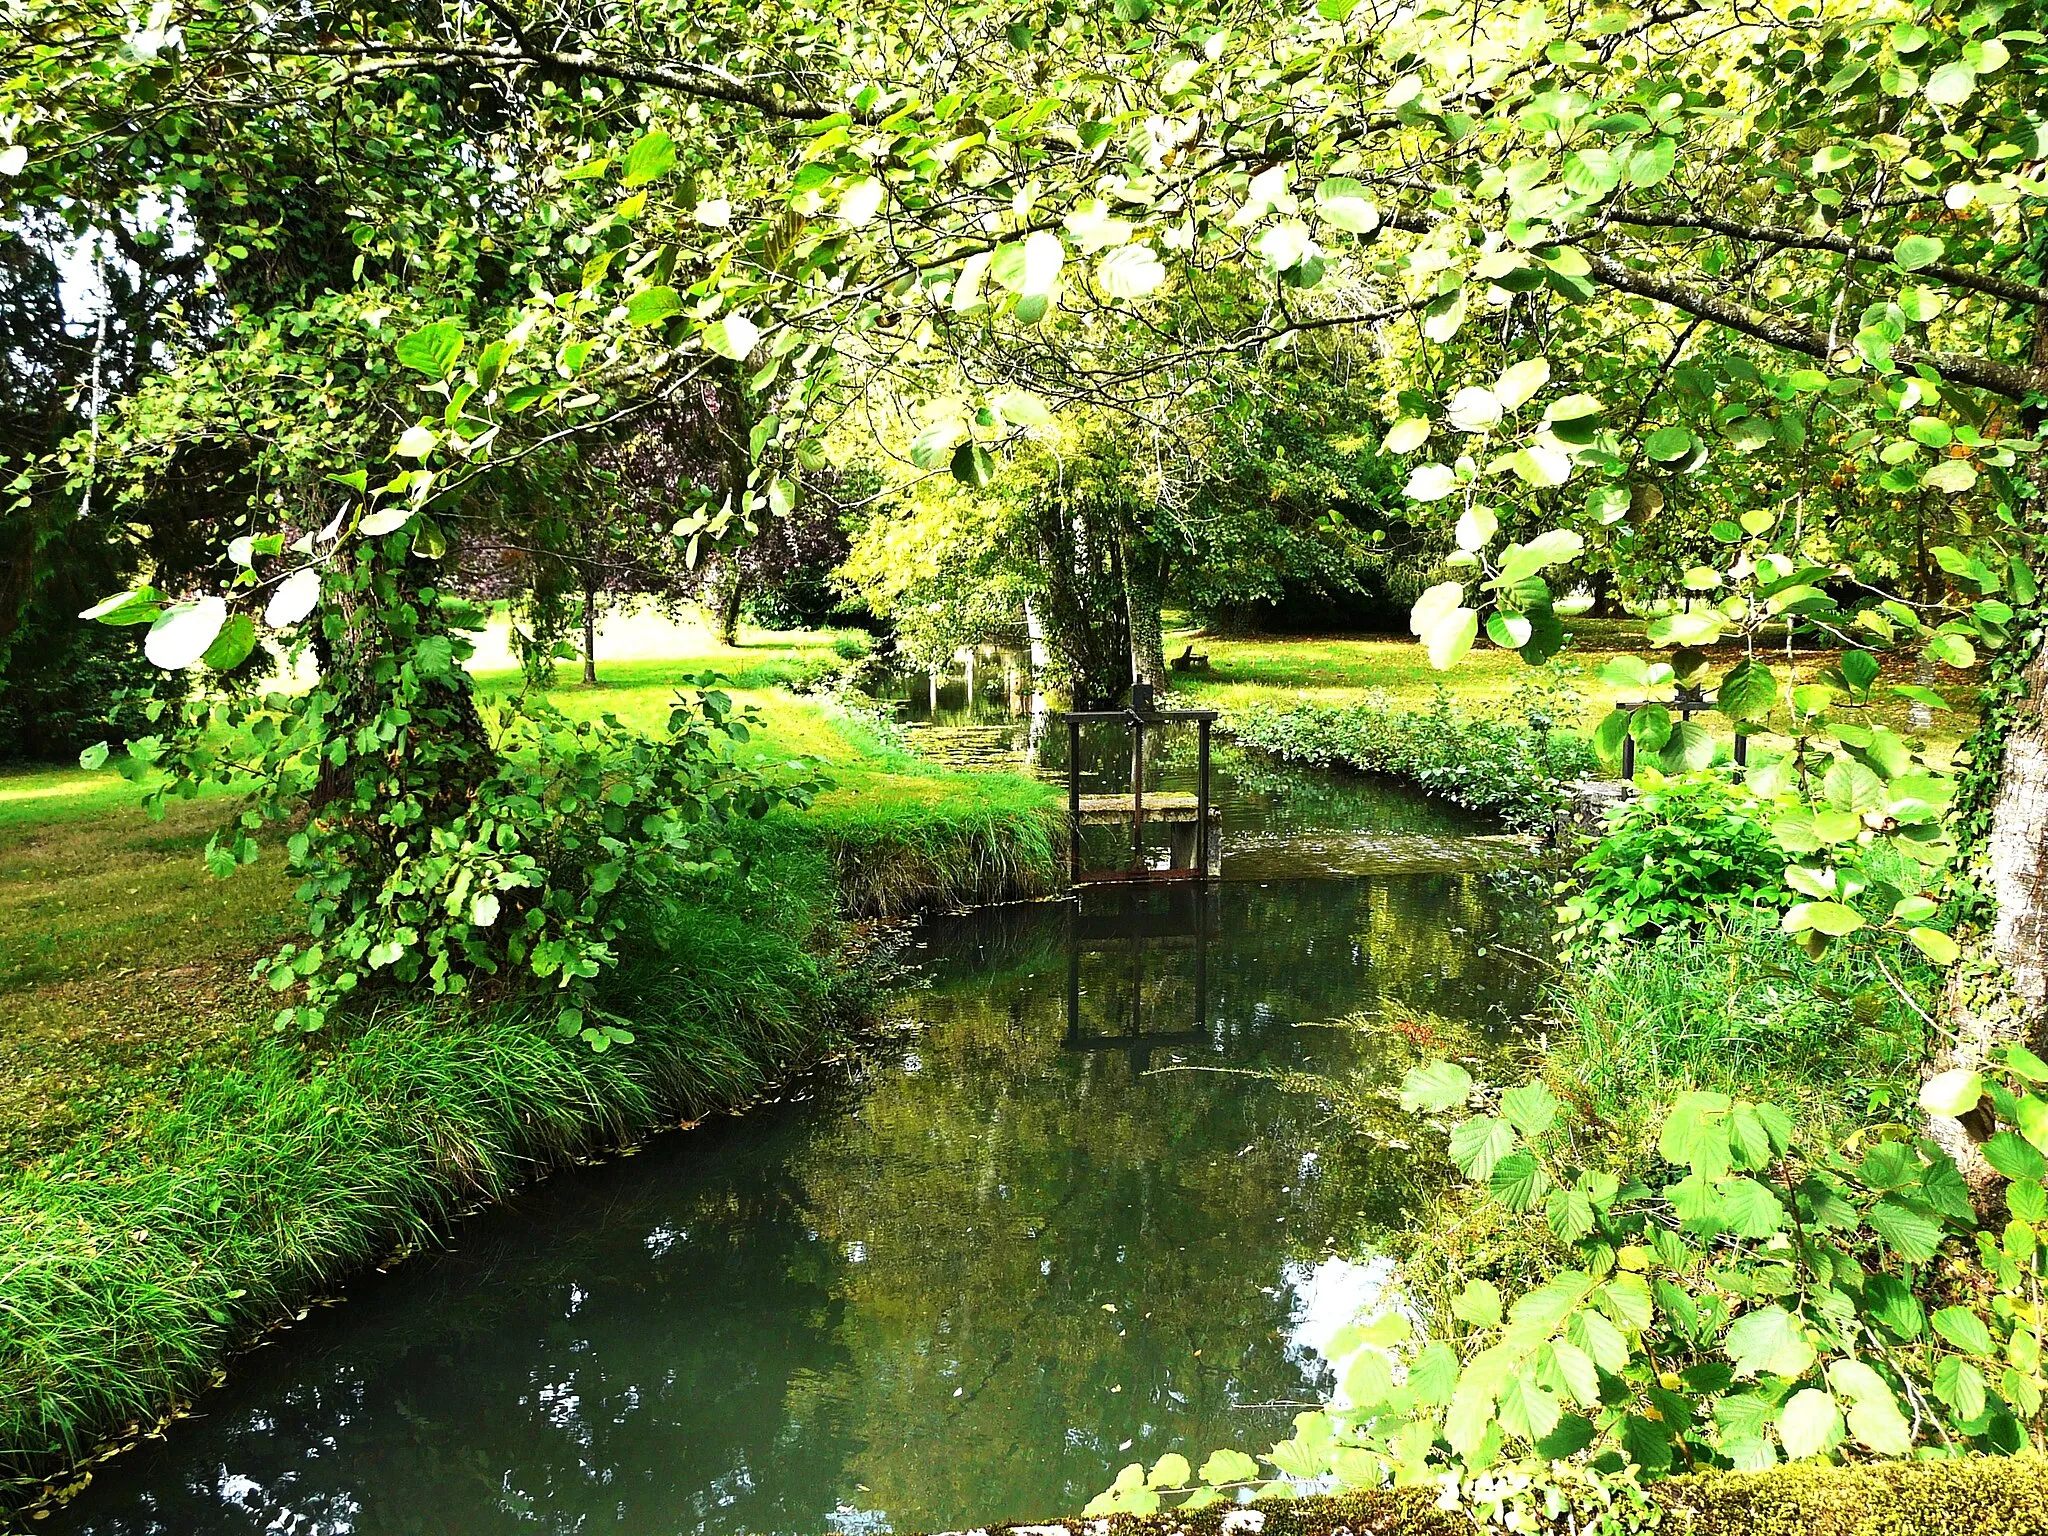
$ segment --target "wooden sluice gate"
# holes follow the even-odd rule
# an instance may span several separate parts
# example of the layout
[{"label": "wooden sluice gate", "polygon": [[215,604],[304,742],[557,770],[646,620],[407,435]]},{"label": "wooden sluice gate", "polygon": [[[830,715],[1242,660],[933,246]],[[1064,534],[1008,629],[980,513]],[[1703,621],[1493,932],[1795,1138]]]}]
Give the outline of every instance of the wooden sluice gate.
[{"label": "wooden sluice gate", "polygon": [[[1064,717],[1068,732],[1067,770],[1069,813],[1070,881],[1076,885],[1125,881],[1211,880],[1221,874],[1221,813],[1211,800],[1211,730],[1218,713],[1213,710],[1160,710],[1155,705],[1152,687],[1139,683],[1133,687],[1130,706],[1124,710],[1067,712]],[[1197,789],[1193,792],[1146,793],[1144,747],[1147,730],[1192,723],[1197,729]],[[1118,723],[1131,733],[1129,794],[1083,794],[1081,787],[1081,727],[1093,723]],[[1113,825],[1129,821],[1131,861],[1122,867],[1089,870],[1083,867],[1083,828],[1096,825]],[[1144,841],[1147,820],[1168,826],[1170,859],[1166,868],[1155,868],[1147,861]]]}]

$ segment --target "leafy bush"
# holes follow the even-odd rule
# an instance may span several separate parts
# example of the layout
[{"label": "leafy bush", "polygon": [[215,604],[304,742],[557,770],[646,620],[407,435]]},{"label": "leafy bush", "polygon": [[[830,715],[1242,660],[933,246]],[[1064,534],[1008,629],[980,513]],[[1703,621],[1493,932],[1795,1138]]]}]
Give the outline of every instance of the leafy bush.
[{"label": "leafy bush", "polygon": [[1307,1482],[1360,1487],[1485,1478],[1516,1489],[1530,1516],[1556,1515],[1556,1501],[1678,1471],[1767,1468],[1782,1459],[1937,1458],[2024,1450],[2043,1430],[2041,1281],[2047,1223],[2048,1062],[2009,1046],[1987,1070],[1948,1072],[1925,1085],[1921,1106],[1934,1115],[1991,1117],[2000,1127],[1983,1149],[2003,1185],[2004,1226],[1981,1228],[1964,1176],[1935,1142],[1905,1135],[1868,1140],[1854,1155],[1806,1141],[1783,1109],[1718,1093],[1681,1093],[1664,1119],[1651,1181],[1582,1165],[1557,1099],[1539,1082],[1492,1094],[1448,1061],[1415,1068],[1402,1083],[1403,1108],[1434,1114],[1478,1108],[1448,1127],[1449,1153],[1483,1202],[1544,1229],[1573,1262],[1512,1299],[1484,1275],[1466,1281],[1443,1318],[1392,1310],[1333,1339],[1342,1392],[1261,1458],[1219,1452],[1194,1476],[1184,1460],[1127,1469],[1089,1512],[1151,1512],[1169,1492],[1200,1505],[1249,1485],[1283,1493]]},{"label": "leafy bush", "polygon": [[1747,791],[1718,779],[1702,777],[1666,782],[1619,809],[1607,833],[1578,864],[1578,892],[1560,906],[1561,934],[1567,946],[1678,931],[1695,931],[1740,909],[1783,909],[1792,895],[1784,883],[1785,855]]},{"label": "leafy bush", "polygon": [[[269,792],[206,845],[207,865],[221,876],[259,856],[254,832],[310,799],[316,812],[287,839],[288,864],[307,915],[308,942],[286,944],[259,969],[275,992],[303,994],[276,1015],[278,1029],[318,1030],[350,995],[394,984],[441,996],[538,982],[559,998],[558,1027],[599,1050],[632,1039],[620,1020],[595,1006],[589,983],[615,964],[635,898],[651,893],[675,894],[734,857],[729,830],[786,803],[807,804],[817,784],[807,766],[751,766],[737,756],[758,719],[715,688],[677,702],[660,737],[630,729],[612,715],[576,723],[533,693],[506,700],[487,719],[438,679],[453,675],[468,645],[441,639],[412,683],[411,708],[393,706],[374,733],[314,749],[324,727],[319,694],[197,700],[177,717],[170,736],[132,739],[117,765],[131,777],[168,769],[148,803],[195,793],[203,781],[257,778]],[[252,764],[216,750],[213,730],[245,731],[260,755]],[[381,735],[425,737],[412,753],[378,749]]]},{"label": "leafy bush", "polygon": [[1447,693],[1440,690],[1427,711],[1394,710],[1383,695],[1370,696],[1358,705],[1330,706],[1305,703],[1285,707],[1254,705],[1228,718],[1227,727],[1240,741],[1289,761],[1340,766],[1407,779],[1432,794],[1471,809],[1498,814],[1515,827],[1549,827],[1564,804],[1563,781],[1589,770],[1594,759],[1582,737],[1545,726],[1465,715],[1456,709]]}]

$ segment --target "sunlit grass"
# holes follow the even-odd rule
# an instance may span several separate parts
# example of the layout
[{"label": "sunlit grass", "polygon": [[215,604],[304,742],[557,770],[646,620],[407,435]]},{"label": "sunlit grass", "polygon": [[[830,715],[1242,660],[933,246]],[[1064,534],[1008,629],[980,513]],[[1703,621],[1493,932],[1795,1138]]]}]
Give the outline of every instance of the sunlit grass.
[{"label": "sunlit grass", "polygon": [[[1537,669],[1483,639],[1453,669],[1434,671],[1420,643],[1408,637],[1306,636],[1210,637],[1187,627],[1168,631],[1165,648],[1170,659],[1190,645],[1209,660],[1206,671],[1175,672],[1171,680],[1176,705],[1234,710],[1255,703],[1283,703],[1298,699],[1327,704],[1354,703],[1379,692],[1401,707],[1424,706],[1440,687],[1468,711],[1496,713],[1510,706],[1518,690],[1551,677],[1580,697],[1555,723],[1591,732],[1621,694],[1599,680],[1602,667],[1617,655],[1647,655],[1640,621],[1566,618],[1567,645],[1549,665]],[[1939,667],[1936,684],[1953,708],[1937,715],[1924,737],[1939,759],[1947,756],[1975,724],[1976,686],[1967,673]],[[1886,691],[1891,685],[1915,681],[1911,656],[1886,655],[1880,680],[1868,707],[1839,708],[1836,713],[1914,736],[1908,702]],[[1838,659],[1835,651],[1799,650],[1795,660],[1801,676],[1810,681]],[[1781,711],[1757,740],[1780,750],[1790,744],[1789,719]],[[1726,644],[1708,650],[1710,674],[1717,676],[1741,658],[1737,646]],[[1725,721],[1712,715],[1699,718],[1721,737],[1733,736]],[[1785,675],[1789,665],[1781,650],[1761,656]]]}]

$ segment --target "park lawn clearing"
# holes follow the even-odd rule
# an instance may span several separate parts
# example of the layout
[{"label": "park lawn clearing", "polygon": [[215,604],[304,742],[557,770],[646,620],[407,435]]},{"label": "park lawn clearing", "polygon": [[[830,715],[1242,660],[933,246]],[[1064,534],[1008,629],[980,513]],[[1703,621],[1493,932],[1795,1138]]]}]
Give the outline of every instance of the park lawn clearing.
[{"label": "park lawn clearing", "polygon": [[[1300,636],[1210,637],[1195,629],[1169,630],[1164,649],[1171,658],[1189,646],[1209,659],[1206,671],[1173,672],[1170,681],[1175,706],[1217,708],[1227,716],[1254,704],[1358,704],[1383,697],[1398,708],[1425,709],[1441,689],[1461,711],[1502,716],[1516,710],[1518,693],[1553,677],[1581,696],[1573,711],[1556,714],[1556,724],[1591,734],[1618,694],[1600,679],[1601,668],[1613,658],[1643,655],[1639,621],[1565,617],[1568,645],[1545,667],[1530,667],[1516,654],[1482,641],[1455,668],[1443,673],[1431,668],[1422,644],[1408,636]],[[1925,740],[1943,761],[1975,725],[1977,689],[1969,674],[1942,666],[1933,684],[1952,708],[1935,716]],[[1883,655],[1883,670],[1869,706],[1842,709],[1860,722],[1885,725],[1902,735],[1913,735],[1907,701],[1887,691],[1892,685],[1916,682],[1910,657]],[[1781,706],[1754,740],[1779,751],[1790,745],[1789,717]],[[1802,648],[1795,654],[1801,677],[1809,681],[1839,659],[1839,652]],[[1743,657],[1739,645],[1727,642],[1706,649],[1710,676],[1719,677]],[[1724,716],[1700,717],[1718,737],[1733,738]],[[1780,650],[1758,654],[1783,675],[1787,659]]]}]

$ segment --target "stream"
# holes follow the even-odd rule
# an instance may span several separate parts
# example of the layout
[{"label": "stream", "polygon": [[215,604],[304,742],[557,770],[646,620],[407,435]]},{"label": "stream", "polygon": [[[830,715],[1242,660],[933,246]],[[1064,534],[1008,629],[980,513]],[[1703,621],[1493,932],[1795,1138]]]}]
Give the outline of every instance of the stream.
[{"label": "stream", "polygon": [[100,1466],[90,1487],[40,1529],[74,1533],[570,1533],[913,1532],[1074,1513],[1128,1461],[1270,1444],[1332,1384],[1320,1346],[1392,1282],[1383,1251],[1436,1169],[1407,1150],[1397,1113],[1377,1135],[1335,1121],[1325,1098],[1275,1074],[1313,1073],[1369,1096],[1430,1050],[1470,1055],[1504,1043],[1538,1004],[1547,899],[1526,855],[1475,820],[1381,783],[1263,766],[1219,756],[1226,847],[1220,884],[1091,891],[1082,897],[927,919],[907,937],[900,1030],[858,1067],[747,1114],[656,1138],[633,1155],[565,1172],[458,1226],[446,1248],[372,1275],[232,1367],[228,1382],[164,1435]]}]

